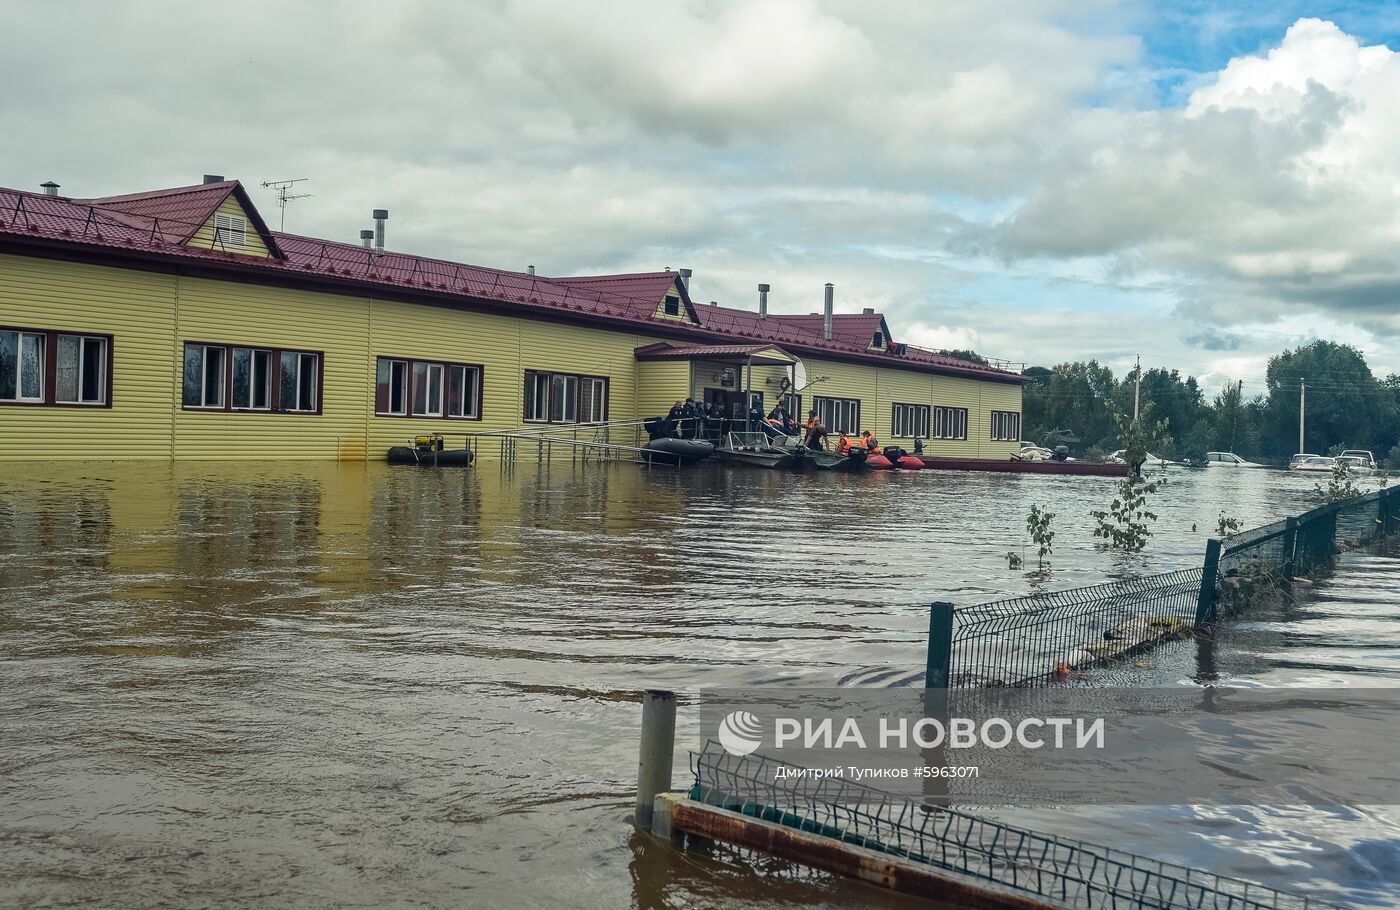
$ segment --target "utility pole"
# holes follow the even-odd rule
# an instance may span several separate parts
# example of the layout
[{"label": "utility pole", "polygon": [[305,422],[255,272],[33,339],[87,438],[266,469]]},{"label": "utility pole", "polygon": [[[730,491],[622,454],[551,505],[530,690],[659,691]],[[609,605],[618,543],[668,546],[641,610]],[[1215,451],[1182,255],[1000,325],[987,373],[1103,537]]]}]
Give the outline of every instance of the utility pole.
[{"label": "utility pole", "polygon": [[1238,380],[1237,393],[1232,412],[1232,427],[1230,447],[1231,452],[1235,452],[1235,443],[1238,419],[1239,414],[1242,410],[1242,390],[1243,380]]},{"label": "utility pole", "polygon": [[1300,396],[1299,419],[1299,434],[1298,453],[1303,453],[1306,451],[1305,446],[1305,409],[1306,387],[1305,380],[1300,377]]},{"label": "utility pole", "polygon": [[1139,416],[1139,410],[1141,383],[1141,375],[1140,354],[1136,360],[1136,365],[1135,369],[1136,379],[1133,418],[1136,423]]}]

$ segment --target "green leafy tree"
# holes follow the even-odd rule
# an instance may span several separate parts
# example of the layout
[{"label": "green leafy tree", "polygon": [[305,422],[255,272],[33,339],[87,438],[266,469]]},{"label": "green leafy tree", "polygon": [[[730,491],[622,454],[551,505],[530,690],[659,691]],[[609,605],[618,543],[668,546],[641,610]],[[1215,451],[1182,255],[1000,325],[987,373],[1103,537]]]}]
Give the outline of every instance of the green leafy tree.
[{"label": "green leafy tree", "polygon": [[1167,431],[1166,421],[1152,422],[1148,415],[1151,408],[1143,408],[1139,419],[1128,418],[1116,411],[1113,416],[1119,427],[1125,451],[1124,457],[1130,467],[1128,474],[1119,484],[1114,498],[1108,509],[1092,511],[1090,515],[1096,520],[1095,536],[1104,540],[1109,547],[1133,553],[1143,550],[1151,535],[1151,524],[1158,516],[1147,507],[1148,496],[1157,492],[1160,483],[1146,479],[1138,469],[1152,449],[1161,448]]},{"label": "green leafy tree", "polygon": [[1300,382],[1307,382],[1305,451],[1328,451],[1333,445],[1370,449],[1386,449],[1394,442],[1400,415],[1395,390],[1375,379],[1362,353],[1352,346],[1324,340],[1318,340],[1293,350],[1287,350],[1270,359],[1267,374],[1267,399],[1262,410],[1261,447],[1266,454],[1284,458],[1297,450]]}]

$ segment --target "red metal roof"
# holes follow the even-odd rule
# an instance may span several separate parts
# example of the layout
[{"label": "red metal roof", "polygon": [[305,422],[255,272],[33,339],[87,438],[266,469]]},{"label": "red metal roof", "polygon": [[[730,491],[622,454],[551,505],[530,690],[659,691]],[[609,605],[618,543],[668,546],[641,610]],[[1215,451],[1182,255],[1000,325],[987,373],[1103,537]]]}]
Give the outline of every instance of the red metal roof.
[{"label": "red metal roof", "polygon": [[797,359],[776,345],[772,344],[726,345],[697,345],[675,346],[662,342],[642,346],[635,349],[635,357],[639,360],[684,359],[727,357],[741,357],[758,355],[764,352],[775,351],[787,357]]},{"label": "red metal roof", "polygon": [[[832,333],[834,338],[867,348],[871,346],[873,336],[876,331],[884,331],[884,317],[880,314],[851,314],[835,313],[833,317]],[[770,314],[769,318],[797,327],[814,334],[822,334],[824,330],[824,318],[821,314],[805,315]],[[890,343],[891,339],[885,338],[886,344]]]},{"label": "red metal roof", "polygon": [[145,230],[156,231],[170,243],[185,243],[207,222],[230,195],[235,195],[272,254],[279,257],[280,252],[273,237],[238,181],[232,180],[134,194],[86,199],[71,199],[74,204],[94,207],[107,212],[120,221]]},{"label": "red metal roof", "polygon": [[[551,315],[692,339],[699,345],[713,342],[748,347],[761,342],[779,345],[790,354],[834,357],[851,361],[1016,383],[1023,381],[1018,374],[903,345],[893,345],[885,352],[868,351],[869,335],[853,342],[837,336],[829,340],[786,317],[760,320],[755,312],[708,305],[691,308],[700,323],[694,326],[654,315],[666,282],[675,282],[675,273],[665,272],[579,278],[552,279],[394,252],[379,255],[359,245],[270,232],[265,235],[273,258],[191,247],[174,240],[193,220],[169,219],[182,225],[179,233],[154,211],[184,212],[186,217],[216,210],[214,184],[194,187],[86,201],[0,188],[0,244],[69,248],[76,254],[117,256],[199,264],[218,271],[292,282],[307,278],[363,293],[377,288],[418,297],[430,295],[434,302],[499,306],[544,318]],[[226,181],[238,198],[262,234],[266,227],[237,181]]]},{"label": "red metal roof", "polygon": [[628,301],[638,309],[638,315],[651,316],[666,294],[673,292],[678,294],[692,319],[698,321],[683,282],[678,281],[678,273],[667,271],[661,272],[551,278],[547,280],[574,288],[590,290]]}]

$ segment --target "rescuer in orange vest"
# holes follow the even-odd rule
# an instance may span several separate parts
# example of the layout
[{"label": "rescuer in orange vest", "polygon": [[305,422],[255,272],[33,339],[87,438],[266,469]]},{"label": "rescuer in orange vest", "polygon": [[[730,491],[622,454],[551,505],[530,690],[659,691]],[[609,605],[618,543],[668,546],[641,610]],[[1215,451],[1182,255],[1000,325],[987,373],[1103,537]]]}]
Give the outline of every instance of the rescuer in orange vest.
[{"label": "rescuer in orange vest", "polygon": [[867,450],[868,454],[880,454],[880,447],[877,438],[868,430],[862,432],[862,443]]},{"label": "rescuer in orange vest", "polygon": [[851,447],[851,441],[848,435],[843,430],[839,435],[835,450],[835,454],[845,457],[849,454]]}]

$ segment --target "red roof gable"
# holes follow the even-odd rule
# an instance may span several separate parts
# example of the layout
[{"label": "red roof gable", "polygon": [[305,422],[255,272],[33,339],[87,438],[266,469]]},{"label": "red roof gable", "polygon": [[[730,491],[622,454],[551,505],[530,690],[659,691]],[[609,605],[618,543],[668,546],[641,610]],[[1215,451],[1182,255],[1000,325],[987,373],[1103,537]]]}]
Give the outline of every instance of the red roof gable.
[{"label": "red roof gable", "polygon": [[[71,248],[92,257],[104,252],[115,257],[194,263],[222,272],[292,283],[310,279],[357,293],[382,291],[430,298],[434,303],[502,307],[528,315],[561,317],[684,338],[696,345],[772,343],[797,356],[811,355],[1015,383],[1023,381],[1021,375],[903,345],[891,345],[887,351],[869,351],[869,336],[851,342],[840,336],[827,340],[801,322],[778,316],[760,320],[755,312],[716,306],[690,307],[698,326],[656,316],[656,307],[668,286],[675,286],[676,273],[665,272],[580,278],[552,279],[394,252],[378,255],[360,245],[268,232],[265,241],[276,259],[187,246],[173,240],[164,215],[152,214],[168,203],[171,212],[197,215],[217,209],[211,183],[207,192],[195,187],[87,201],[0,188],[0,244],[27,248]],[[229,180],[251,220],[263,231],[266,227],[239,184]]]},{"label": "red roof gable", "polygon": [[[874,334],[878,331],[886,333],[885,343],[889,344],[893,342],[888,336],[883,316],[879,314],[849,314],[835,313],[833,317],[832,336],[836,339],[867,348],[871,346]],[[824,318],[821,314],[799,315],[770,314],[769,318],[797,327],[811,333],[821,335],[824,330]]]},{"label": "red roof gable", "polygon": [[91,206],[110,213],[113,217],[139,228],[158,231],[169,243],[185,243],[207,222],[230,195],[235,196],[273,256],[282,255],[274,239],[238,180],[233,180],[126,195],[71,200],[74,204]]},{"label": "red roof gable", "polygon": [[548,280],[571,287],[591,290],[630,301],[638,310],[640,315],[651,316],[665,295],[673,292],[678,295],[692,320],[699,321],[690,300],[684,283],[679,281],[678,273],[667,271],[662,272],[554,278]]}]

